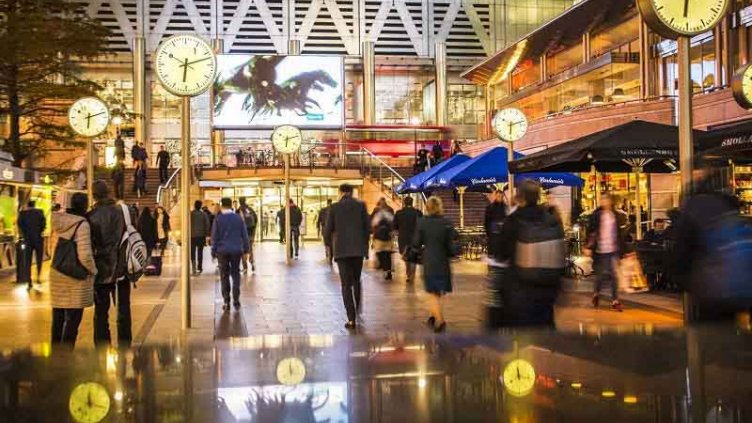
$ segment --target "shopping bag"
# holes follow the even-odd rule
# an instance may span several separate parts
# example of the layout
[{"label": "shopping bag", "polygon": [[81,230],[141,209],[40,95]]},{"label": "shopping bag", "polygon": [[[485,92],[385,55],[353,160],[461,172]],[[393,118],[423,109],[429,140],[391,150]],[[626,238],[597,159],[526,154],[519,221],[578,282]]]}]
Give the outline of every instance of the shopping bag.
[{"label": "shopping bag", "polygon": [[644,292],[648,290],[648,286],[647,279],[643,272],[642,267],[635,253],[628,253],[619,261],[618,270],[617,268],[619,290],[627,293]]}]

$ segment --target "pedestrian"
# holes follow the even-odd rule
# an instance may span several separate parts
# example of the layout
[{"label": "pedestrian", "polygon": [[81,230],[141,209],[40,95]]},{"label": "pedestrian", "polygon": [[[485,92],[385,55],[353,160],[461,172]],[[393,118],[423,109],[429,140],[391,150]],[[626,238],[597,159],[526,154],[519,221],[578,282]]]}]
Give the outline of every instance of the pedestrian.
[{"label": "pedestrian", "polygon": [[502,263],[508,263],[508,272],[501,281],[502,306],[505,325],[520,326],[538,325],[554,327],[554,305],[557,298],[565,268],[565,256],[564,231],[559,219],[551,211],[549,207],[540,204],[541,186],[537,181],[525,180],[517,189],[515,201],[519,207],[506,218],[501,229],[496,250],[496,260]]},{"label": "pedestrian", "polygon": [[[319,210],[319,212],[316,218],[316,225],[318,234],[323,237],[323,233],[328,217],[332,204],[332,199],[327,199],[326,206]],[[331,265],[333,260],[332,253],[331,245],[327,245],[324,241],[326,259],[329,265]]]},{"label": "pedestrian", "polygon": [[489,196],[490,201],[485,210],[484,219],[484,229],[486,234],[487,250],[487,257],[491,258],[495,257],[496,253],[495,249],[499,242],[497,242],[502,226],[507,214],[506,210],[506,206],[503,201],[503,192],[500,190],[493,190]]},{"label": "pedestrian", "polygon": [[443,149],[440,142],[436,141],[434,144],[431,152],[433,156],[433,160],[432,166],[434,166],[442,161],[444,156]]},{"label": "pedestrian", "polygon": [[209,226],[210,230],[209,231],[209,236],[211,232],[211,227],[213,226],[214,216],[214,215],[210,210],[208,206],[204,205],[202,208],[202,210],[206,215],[209,221]]},{"label": "pedestrian", "polygon": [[341,195],[340,200],[332,205],[328,215],[324,231],[325,243],[332,246],[334,259],[338,266],[339,270],[343,300],[348,320],[344,326],[353,331],[356,327],[356,319],[361,310],[361,284],[360,280],[364,258],[368,257],[368,245],[370,230],[370,220],[364,203],[353,198],[353,187],[348,184],[341,184],[339,190]]},{"label": "pedestrian", "polygon": [[242,263],[243,273],[248,273],[248,261],[251,265],[251,270],[255,272],[255,261],[253,253],[253,242],[258,222],[258,217],[256,212],[247,203],[246,197],[239,197],[239,206],[236,210],[236,213],[240,215],[245,225],[246,231],[248,236],[249,242],[248,254],[243,256]]},{"label": "pedestrian", "polygon": [[140,198],[146,194],[146,173],[145,169],[140,165],[135,171],[135,175],[136,193],[138,198]]},{"label": "pedestrian", "polygon": [[[88,207],[88,196],[83,193],[73,193],[70,202],[71,207],[65,211],[54,213],[50,221],[58,239],[53,259],[53,265],[50,269],[50,301],[52,308],[51,343],[66,345],[73,348],[77,338],[79,325],[82,319],[84,308],[91,307],[94,303],[94,279],[97,273],[92,247],[90,226],[85,217]],[[82,270],[83,279],[66,274],[65,270],[72,267]],[[75,255],[66,255],[63,245],[72,241],[75,248]],[[63,266],[55,266],[58,262]]]},{"label": "pedestrian", "polygon": [[585,251],[586,255],[593,255],[593,268],[596,275],[595,288],[592,299],[593,306],[597,308],[599,304],[600,291],[604,284],[609,284],[611,291],[611,307],[617,311],[623,311],[623,306],[619,300],[618,289],[618,283],[616,273],[619,259],[625,253],[628,222],[627,214],[615,208],[616,201],[610,193],[605,192],[600,195],[600,207],[591,215],[588,225],[588,238],[587,247]]},{"label": "pedestrian", "polygon": [[191,229],[191,258],[192,272],[195,274],[201,274],[203,271],[203,249],[206,244],[206,238],[211,234],[211,227],[208,218],[205,213],[201,210],[202,206],[202,202],[198,200],[194,202],[194,209],[191,213],[190,219]]},{"label": "pedestrian", "polygon": [[280,243],[284,243],[286,242],[285,237],[285,212],[284,208],[282,208],[277,212],[276,216],[276,220],[279,231],[279,235]]},{"label": "pedestrian", "polygon": [[168,243],[169,239],[169,235],[171,228],[170,221],[170,217],[162,206],[157,206],[155,212],[155,216],[157,228],[157,239],[161,249],[161,255],[163,255]]},{"label": "pedestrian", "polygon": [[168,173],[168,169],[170,165],[170,157],[169,153],[165,150],[164,145],[161,145],[159,151],[157,155],[157,165],[159,170],[159,174],[160,184],[162,185],[166,183],[169,177]]},{"label": "pedestrian", "polygon": [[122,162],[118,162],[113,169],[111,178],[113,183],[115,194],[115,199],[120,199],[124,198],[124,170]]},{"label": "pedestrian", "polygon": [[114,142],[115,150],[115,155],[116,159],[119,163],[123,163],[125,159],[125,144],[123,139],[121,135],[119,134],[118,133]]},{"label": "pedestrian", "polygon": [[220,274],[222,295],[224,302],[223,311],[230,311],[231,292],[234,308],[240,309],[240,261],[243,254],[247,253],[250,245],[245,225],[241,217],[232,209],[232,202],[231,198],[223,197],[221,201],[221,212],[216,216],[211,235],[212,243],[211,248],[212,256],[217,258]]},{"label": "pedestrian", "polygon": [[[29,254],[28,265],[31,266],[31,255],[33,251],[36,262],[37,272],[37,284],[41,284],[41,273],[44,250],[44,244],[43,235],[46,228],[46,219],[42,210],[38,209],[34,200],[29,200],[25,209],[19,213],[18,220],[18,224],[20,232],[27,249],[27,254]],[[28,290],[32,290],[32,282],[30,277]],[[18,265],[23,265],[19,262]]]},{"label": "pedestrian", "polygon": [[394,210],[386,203],[386,199],[382,197],[378,202],[377,205],[371,215],[371,225],[373,236],[373,249],[376,254],[378,262],[378,269],[383,271],[385,280],[392,280],[392,262],[391,258],[393,251]]},{"label": "pedestrian", "polygon": [[149,207],[145,207],[141,213],[138,219],[136,228],[142,238],[147,250],[147,256],[150,257],[157,243],[158,236],[157,231],[157,223]]},{"label": "pedestrian", "polygon": [[[682,205],[673,234],[675,240],[672,258],[674,282],[678,284],[681,290],[687,292],[688,320],[693,322],[710,321],[732,321],[735,317],[749,321],[749,313],[752,308],[752,287],[750,275],[752,271],[752,225],[747,217],[739,215],[739,202],[736,197],[713,189],[713,182],[722,179],[719,169],[698,169],[695,174],[696,179],[693,184],[691,193]],[[677,216],[672,212],[672,220]]]},{"label": "pedestrian", "polygon": [[303,217],[302,212],[298,206],[297,206],[291,198],[289,202],[290,214],[291,245],[289,248],[292,248],[292,256],[297,259],[299,255],[300,237],[300,227],[303,221]]},{"label": "pedestrian", "polygon": [[[397,232],[398,244],[399,253],[404,257],[407,249],[411,244],[417,229],[418,221],[422,216],[422,212],[413,207],[413,198],[408,196],[403,199],[403,208],[396,212],[394,220],[394,228]],[[405,260],[406,274],[406,280],[408,284],[414,282],[416,264]]]},{"label": "pedestrian", "polygon": [[118,345],[122,347],[129,347],[132,340],[130,300],[130,282],[125,276],[124,267],[120,261],[120,245],[122,236],[125,231],[125,217],[122,209],[110,196],[107,184],[101,180],[95,180],[93,186],[94,206],[87,216],[91,229],[92,247],[97,270],[94,285],[94,345],[109,345],[111,341],[111,335],[109,325],[109,315],[110,301],[114,296],[117,307],[117,327]]},{"label": "pedestrian", "polygon": [[412,247],[423,251],[422,258],[424,285],[425,290],[429,295],[430,316],[426,323],[437,333],[445,331],[447,326],[443,311],[443,297],[448,293],[452,292],[452,279],[450,259],[457,254],[456,249],[458,234],[450,221],[443,216],[443,203],[439,197],[431,196],[426,203],[426,215],[419,220]]}]

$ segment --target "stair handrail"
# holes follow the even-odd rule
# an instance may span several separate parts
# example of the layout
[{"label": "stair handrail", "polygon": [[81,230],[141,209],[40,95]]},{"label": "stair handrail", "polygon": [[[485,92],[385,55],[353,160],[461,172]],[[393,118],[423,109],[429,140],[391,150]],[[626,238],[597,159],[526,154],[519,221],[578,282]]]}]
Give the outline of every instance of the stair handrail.
[{"label": "stair handrail", "polygon": [[[393,180],[396,179],[401,183],[405,183],[405,178],[401,175],[393,168],[383,160],[366,148],[361,146],[360,151],[361,157],[365,156],[369,159],[368,168],[368,174],[372,176],[371,169],[372,167],[371,160],[375,161],[379,168],[379,183],[383,191],[387,191],[386,186],[383,181],[383,174],[380,169],[384,168],[387,170],[392,181],[391,187],[389,187],[388,192],[393,199],[397,195],[394,190],[395,185]],[[427,198],[423,192],[419,193],[419,199],[422,200],[422,204],[426,204]],[[361,171],[364,175],[366,172],[366,168],[365,163],[361,162],[362,167]]]},{"label": "stair handrail", "polygon": [[[179,165],[173,172],[165,183],[160,185],[157,190],[156,203],[161,205],[167,209],[170,209],[173,204],[163,204],[163,196],[167,196],[172,197],[170,189],[172,188],[179,189],[179,185],[177,183],[175,187],[172,186],[174,182],[178,179],[177,176],[182,168]],[[171,199],[170,203],[174,203],[176,199]]]}]

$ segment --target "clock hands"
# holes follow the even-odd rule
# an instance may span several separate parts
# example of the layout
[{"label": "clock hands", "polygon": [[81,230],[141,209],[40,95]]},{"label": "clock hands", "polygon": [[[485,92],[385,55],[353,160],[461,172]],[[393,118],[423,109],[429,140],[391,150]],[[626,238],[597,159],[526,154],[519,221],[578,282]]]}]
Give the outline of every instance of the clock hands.
[{"label": "clock hands", "polygon": [[685,0],[684,2],[683,17],[687,19],[688,13],[689,0]]},{"label": "clock hands", "polygon": [[210,56],[200,59],[196,60],[187,63],[188,66],[207,60],[211,59],[211,56]]},{"label": "clock hands", "polygon": [[188,66],[188,61],[187,57],[184,61],[184,65],[180,65],[183,67],[183,80],[184,84],[186,82]]}]

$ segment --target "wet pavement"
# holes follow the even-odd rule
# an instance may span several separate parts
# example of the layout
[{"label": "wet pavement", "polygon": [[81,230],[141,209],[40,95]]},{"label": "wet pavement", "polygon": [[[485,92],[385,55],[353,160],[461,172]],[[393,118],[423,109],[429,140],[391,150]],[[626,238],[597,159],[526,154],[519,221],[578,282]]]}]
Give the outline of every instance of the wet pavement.
[{"label": "wet pavement", "polygon": [[724,327],[621,332],[613,331],[520,331],[489,335],[354,337],[323,335],[297,336],[264,335],[224,340],[208,345],[169,344],[144,346],[131,350],[84,350],[72,352],[36,349],[0,354],[0,421],[38,422],[418,422],[751,422],[752,416],[752,333]]}]

